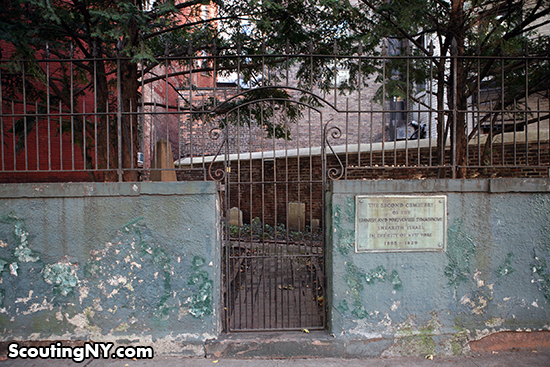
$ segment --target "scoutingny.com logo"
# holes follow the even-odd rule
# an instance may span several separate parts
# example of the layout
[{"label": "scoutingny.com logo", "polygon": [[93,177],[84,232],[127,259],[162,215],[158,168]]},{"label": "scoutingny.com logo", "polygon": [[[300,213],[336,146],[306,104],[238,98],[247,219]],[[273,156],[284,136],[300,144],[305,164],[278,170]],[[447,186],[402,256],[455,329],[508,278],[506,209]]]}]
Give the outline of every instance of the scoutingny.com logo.
[{"label": "scoutingny.com logo", "polygon": [[154,359],[154,351],[152,347],[142,346],[121,346],[114,348],[114,343],[104,342],[100,342],[96,343],[86,342],[81,346],[65,346],[60,342],[54,342],[47,346],[20,346],[17,342],[13,342],[8,345],[7,356],[10,359],[71,359],[75,362],[81,362],[87,359],[107,359],[111,358],[116,359]]}]

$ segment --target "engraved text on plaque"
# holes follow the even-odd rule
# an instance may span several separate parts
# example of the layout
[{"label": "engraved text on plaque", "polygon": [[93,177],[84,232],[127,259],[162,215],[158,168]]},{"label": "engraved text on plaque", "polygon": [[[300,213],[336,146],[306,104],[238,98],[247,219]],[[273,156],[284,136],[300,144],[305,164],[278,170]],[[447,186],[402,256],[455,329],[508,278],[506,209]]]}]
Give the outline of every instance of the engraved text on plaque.
[{"label": "engraved text on plaque", "polygon": [[391,252],[414,251],[445,251],[446,241],[446,215],[447,211],[446,196],[412,196],[390,195],[366,195],[356,197],[356,252]]}]

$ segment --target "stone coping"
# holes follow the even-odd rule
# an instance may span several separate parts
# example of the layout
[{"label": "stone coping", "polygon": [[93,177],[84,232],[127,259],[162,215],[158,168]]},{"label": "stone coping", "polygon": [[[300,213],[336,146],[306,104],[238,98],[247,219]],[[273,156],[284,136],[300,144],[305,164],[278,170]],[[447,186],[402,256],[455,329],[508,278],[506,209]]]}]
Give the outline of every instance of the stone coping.
[{"label": "stone coping", "polygon": [[0,198],[4,199],[11,198],[53,198],[76,197],[102,197],[117,196],[168,195],[200,195],[217,194],[217,182],[209,181],[179,181],[177,182],[133,182],[111,183],[38,183],[0,184]]},{"label": "stone coping", "polygon": [[414,180],[343,180],[331,182],[331,190],[333,194],[354,194],[359,192],[367,194],[408,194],[431,193],[473,193],[477,192],[484,193],[543,193],[550,192],[550,179],[546,178],[499,178],[497,179],[436,179]]}]

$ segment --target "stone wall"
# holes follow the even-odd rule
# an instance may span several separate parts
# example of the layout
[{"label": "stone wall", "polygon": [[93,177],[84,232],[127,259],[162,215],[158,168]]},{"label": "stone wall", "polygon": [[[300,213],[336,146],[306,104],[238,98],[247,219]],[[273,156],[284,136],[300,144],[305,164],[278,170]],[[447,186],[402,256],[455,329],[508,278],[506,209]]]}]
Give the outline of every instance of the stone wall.
[{"label": "stone wall", "polygon": [[[503,331],[548,332],[550,315],[550,270],[548,266],[550,262],[550,182],[546,179],[493,179],[485,180],[344,181],[333,182],[329,212],[332,219],[330,224],[327,260],[330,332],[339,340],[364,340],[365,354],[386,356],[397,355],[440,355],[461,354],[468,351],[473,342]],[[355,253],[356,203],[356,195],[447,195],[446,251],[390,252]]]},{"label": "stone wall", "polygon": [[104,341],[122,345],[153,345],[156,354],[204,355],[204,341],[218,336],[221,331],[220,247],[217,185],[212,182],[172,183],[67,184],[34,184],[0,185],[0,341],[65,340]]}]

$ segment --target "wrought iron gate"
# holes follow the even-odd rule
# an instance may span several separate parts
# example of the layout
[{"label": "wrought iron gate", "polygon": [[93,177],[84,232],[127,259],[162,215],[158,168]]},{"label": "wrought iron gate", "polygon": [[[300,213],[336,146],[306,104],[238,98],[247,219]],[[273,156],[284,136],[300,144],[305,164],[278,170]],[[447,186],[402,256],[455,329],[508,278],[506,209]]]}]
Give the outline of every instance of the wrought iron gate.
[{"label": "wrought iron gate", "polygon": [[[223,129],[216,132],[214,138],[223,138],[218,159],[214,159],[210,167],[211,175],[223,182],[222,188],[224,212],[224,276],[225,326],[227,331],[321,329],[325,327],[324,240],[325,236],[324,201],[326,184],[325,143],[325,129],[322,112],[301,103],[266,99],[238,106],[226,114],[227,123],[222,123]],[[289,111],[294,107],[303,116],[300,125],[289,121]]]}]

